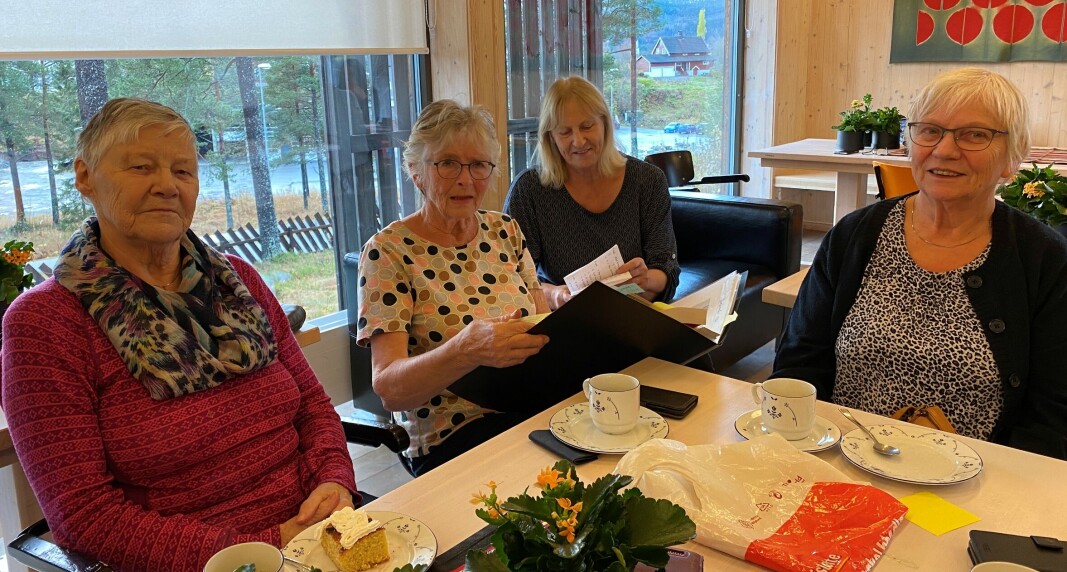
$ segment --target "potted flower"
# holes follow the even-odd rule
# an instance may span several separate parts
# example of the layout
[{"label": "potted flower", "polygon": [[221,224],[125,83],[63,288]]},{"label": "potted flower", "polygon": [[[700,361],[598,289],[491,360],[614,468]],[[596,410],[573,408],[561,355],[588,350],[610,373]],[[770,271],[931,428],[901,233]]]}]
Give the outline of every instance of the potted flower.
[{"label": "potted flower", "polygon": [[0,343],[2,343],[2,318],[9,304],[25,289],[33,285],[33,276],[25,271],[25,265],[34,251],[32,242],[11,240],[0,247]]},{"label": "potted flower", "polygon": [[895,149],[899,148],[901,128],[901,123],[904,117],[896,107],[886,107],[870,112],[870,129],[873,133],[872,147],[878,149]]},{"label": "potted flower", "polygon": [[860,100],[853,100],[850,109],[840,112],[841,122],[831,128],[838,130],[837,139],[837,149],[842,152],[849,153],[860,151],[864,147],[863,139],[864,133],[868,131],[870,122],[870,105],[873,97],[868,93]]},{"label": "potted flower", "polygon": [[660,570],[666,566],[669,558],[667,547],[688,541],[695,536],[695,525],[682,508],[666,500],[646,498],[637,488],[622,490],[632,482],[631,476],[608,474],[585,486],[575,475],[572,463],[562,460],[538,474],[536,484],[541,490],[540,496],[532,496],[526,492],[501,502],[496,493],[496,482],[488,482],[489,493],[477,492],[471,502],[483,506],[475,511],[481,519],[497,527],[492,537],[493,554],[477,549],[469,551],[466,558],[467,571],[476,572],[506,572],[552,570],[566,571],[590,570],[614,572],[632,571],[639,562]]},{"label": "potted flower", "polygon": [[1067,177],[1061,175],[1050,166],[1041,167],[1032,162],[1032,169],[1021,169],[1009,183],[999,186],[996,192],[1005,203],[1021,210],[1048,224],[1067,236]]}]

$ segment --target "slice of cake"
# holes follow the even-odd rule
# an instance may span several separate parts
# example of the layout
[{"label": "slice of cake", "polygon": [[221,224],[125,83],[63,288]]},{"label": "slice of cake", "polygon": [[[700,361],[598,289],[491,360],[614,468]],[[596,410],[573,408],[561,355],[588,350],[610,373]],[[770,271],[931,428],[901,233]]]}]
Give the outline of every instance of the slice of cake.
[{"label": "slice of cake", "polygon": [[333,513],[324,523],[320,543],[326,553],[338,568],[340,572],[358,572],[367,570],[390,559],[385,530],[380,522],[369,517],[365,511],[347,507]]}]

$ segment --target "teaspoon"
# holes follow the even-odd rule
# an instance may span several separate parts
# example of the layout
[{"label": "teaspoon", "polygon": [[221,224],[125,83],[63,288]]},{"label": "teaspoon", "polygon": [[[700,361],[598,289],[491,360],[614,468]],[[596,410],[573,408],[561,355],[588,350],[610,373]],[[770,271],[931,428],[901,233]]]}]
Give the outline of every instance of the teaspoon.
[{"label": "teaspoon", "polygon": [[849,420],[863,431],[873,442],[873,449],[877,452],[888,456],[892,456],[900,454],[900,449],[894,446],[888,445],[881,442],[874,436],[868,428],[853,417],[849,410],[841,407],[839,410],[843,416]]}]

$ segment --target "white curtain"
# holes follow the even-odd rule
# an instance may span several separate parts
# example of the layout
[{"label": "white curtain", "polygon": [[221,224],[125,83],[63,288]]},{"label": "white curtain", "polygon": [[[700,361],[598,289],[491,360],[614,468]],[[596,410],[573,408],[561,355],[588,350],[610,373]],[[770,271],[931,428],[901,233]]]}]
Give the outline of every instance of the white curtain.
[{"label": "white curtain", "polygon": [[11,0],[0,11],[0,60],[170,57],[237,54],[250,55],[315,54],[404,54],[427,53],[424,0]]}]

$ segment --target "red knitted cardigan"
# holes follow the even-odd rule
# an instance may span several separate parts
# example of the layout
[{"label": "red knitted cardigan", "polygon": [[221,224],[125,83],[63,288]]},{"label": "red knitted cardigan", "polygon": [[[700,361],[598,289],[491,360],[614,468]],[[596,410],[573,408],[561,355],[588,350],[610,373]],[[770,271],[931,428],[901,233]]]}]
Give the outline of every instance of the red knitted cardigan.
[{"label": "red knitted cardigan", "polygon": [[230,260],[253,296],[264,308],[279,344],[279,358],[264,369],[227,381],[219,387],[163,401],[153,401],[142,383],[132,377],[111,343],[74,296],[52,278],[19,296],[4,315],[0,397],[18,457],[58,543],[104,561],[120,571],[199,571],[213,553],[230,544],[254,540],[280,545],[279,525],[293,516],[312,489],[324,482],[336,482],[355,492],[353,467],[337,415],[301,351],[274,296],[251,266],[234,256]]}]

